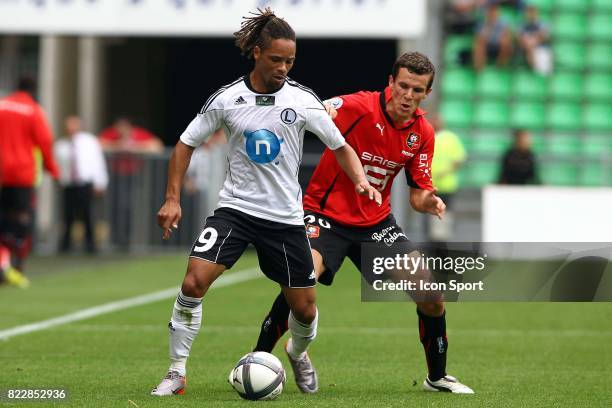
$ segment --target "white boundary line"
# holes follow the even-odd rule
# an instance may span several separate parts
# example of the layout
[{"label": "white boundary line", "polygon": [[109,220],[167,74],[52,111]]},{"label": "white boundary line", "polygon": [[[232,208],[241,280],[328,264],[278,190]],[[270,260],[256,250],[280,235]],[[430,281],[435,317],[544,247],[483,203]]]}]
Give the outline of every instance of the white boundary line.
[{"label": "white boundary line", "polygon": [[[133,307],[147,304],[178,296],[179,287],[173,287],[164,290],[109,303],[104,304],[54,318],[49,319],[0,331],[0,340],[6,340],[12,337],[38,331],[73,322],[87,319],[101,315]],[[255,279],[264,276],[259,272],[259,268],[252,268],[225,275],[223,275],[214,282],[210,289],[220,288]]]}]

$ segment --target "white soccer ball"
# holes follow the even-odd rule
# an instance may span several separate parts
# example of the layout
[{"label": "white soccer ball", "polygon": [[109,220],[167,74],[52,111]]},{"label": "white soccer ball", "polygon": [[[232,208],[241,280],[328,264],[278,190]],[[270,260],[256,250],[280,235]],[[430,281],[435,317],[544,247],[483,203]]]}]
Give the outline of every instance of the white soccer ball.
[{"label": "white soccer ball", "polygon": [[228,381],[241,397],[248,400],[270,400],[274,399],[280,395],[283,389],[286,379],[286,375],[281,362],[278,358],[271,354],[266,352],[252,352],[243,356],[232,370],[229,375]]}]

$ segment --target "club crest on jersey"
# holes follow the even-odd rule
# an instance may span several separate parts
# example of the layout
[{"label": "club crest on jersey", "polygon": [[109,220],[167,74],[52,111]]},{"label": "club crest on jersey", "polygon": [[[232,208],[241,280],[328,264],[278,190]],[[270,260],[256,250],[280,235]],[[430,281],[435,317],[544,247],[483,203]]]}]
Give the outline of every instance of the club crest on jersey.
[{"label": "club crest on jersey", "polygon": [[330,99],[327,101],[335,110],[340,109],[340,108],[343,104],[343,99],[339,97],[335,97]]},{"label": "club crest on jersey", "polygon": [[410,149],[417,149],[420,145],[420,137],[418,134],[411,132],[407,138],[406,141],[407,147]]},{"label": "club crest on jersey", "polygon": [[320,229],[319,227],[314,225],[309,224],[307,225],[306,226],[306,234],[308,237],[309,238],[317,238],[319,237]]},{"label": "club crest on jersey", "polygon": [[282,111],[280,117],[284,124],[290,125],[294,123],[296,121],[297,117],[296,111],[290,108],[287,108]]},{"label": "club crest on jersey", "polygon": [[279,154],[283,140],[278,138],[274,133],[266,129],[260,129],[252,132],[247,131],[243,132],[246,138],[246,142],[245,146],[247,154],[251,160],[259,164],[271,163]]}]

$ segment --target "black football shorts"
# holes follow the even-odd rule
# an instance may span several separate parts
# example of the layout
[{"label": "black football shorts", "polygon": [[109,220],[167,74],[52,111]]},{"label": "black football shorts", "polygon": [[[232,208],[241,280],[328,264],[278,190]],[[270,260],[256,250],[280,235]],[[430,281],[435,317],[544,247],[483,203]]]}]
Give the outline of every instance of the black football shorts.
[{"label": "black football shorts", "polygon": [[207,218],[204,228],[193,245],[190,256],[231,268],[243,253],[249,244],[253,244],[257,252],[260,268],[268,278],[284,286],[294,288],[311,287],[316,284],[314,269],[309,243],[303,226],[284,224],[255,217],[231,208],[224,207],[216,210],[213,215]]},{"label": "black football shorts", "polygon": [[[347,256],[362,273],[361,263],[362,257],[362,243],[377,243],[383,245],[392,245],[397,250],[407,254],[417,249],[415,245],[405,235],[392,214],[387,218],[376,225],[371,227],[351,227],[339,224],[320,214],[310,211],[305,211],[305,218],[306,232],[312,248],[321,254],[326,271],[317,280],[324,285],[331,285],[335,275]],[[371,277],[363,275],[368,282]]]}]

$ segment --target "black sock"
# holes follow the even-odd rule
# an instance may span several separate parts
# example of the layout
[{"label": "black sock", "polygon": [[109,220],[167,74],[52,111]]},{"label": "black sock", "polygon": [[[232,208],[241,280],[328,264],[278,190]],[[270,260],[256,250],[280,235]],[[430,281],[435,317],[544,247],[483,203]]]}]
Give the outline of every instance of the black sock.
[{"label": "black sock", "polygon": [[436,381],[446,375],[446,356],[448,347],[448,343],[446,333],[445,311],[440,317],[431,317],[427,316],[417,309],[417,313],[419,317],[419,333],[421,342],[424,348],[428,367],[428,376],[431,381]]},{"label": "black sock", "polygon": [[260,351],[271,352],[278,341],[288,329],[288,320],[290,309],[282,292],[281,292],[275,300],[269,313],[262,323],[258,341],[254,351]]}]

